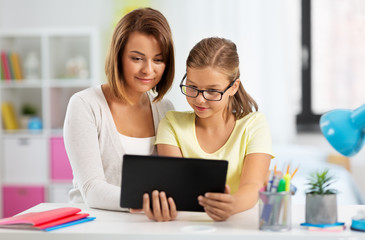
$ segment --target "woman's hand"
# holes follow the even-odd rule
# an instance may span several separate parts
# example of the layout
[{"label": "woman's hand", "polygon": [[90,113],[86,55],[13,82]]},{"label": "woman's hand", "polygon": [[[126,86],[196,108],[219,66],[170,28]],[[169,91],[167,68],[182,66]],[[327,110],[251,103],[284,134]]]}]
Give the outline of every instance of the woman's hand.
[{"label": "woman's hand", "polygon": [[171,197],[167,198],[165,192],[159,192],[155,189],[152,193],[152,210],[150,206],[150,201],[149,194],[145,193],[143,196],[143,210],[146,215],[149,219],[154,220],[159,222],[164,221],[170,221],[175,219],[177,215],[176,205]]},{"label": "woman's hand", "polygon": [[235,198],[230,193],[230,189],[228,185],[226,185],[225,189],[225,193],[207,193],[203,196],[199,196],[198,198],[199,204],[203,207],[204,207],[205,212],[215,221],[223,221],[227,219],[235,213],[234,211],[235,207]]}]

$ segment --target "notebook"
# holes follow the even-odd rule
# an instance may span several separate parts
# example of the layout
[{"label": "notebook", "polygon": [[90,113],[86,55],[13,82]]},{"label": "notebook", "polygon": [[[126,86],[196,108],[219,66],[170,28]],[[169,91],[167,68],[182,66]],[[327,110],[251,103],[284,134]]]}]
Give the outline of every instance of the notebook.
[{"label": "notebook", "polygon": [[197,199],[199,195],[203,195],[207,192],[218,192],[223,193],[225,188],[228,161],[224,160],[219,160],[188,158],[165,157],[159,156],[124,155],[122,171],[121,193],[120,204],[121,208],[127,208],[142,209],[143,194],[147,193],[151,194],[153,190],[165,191],[167,196],[173,198],[175,202],[178,211],[204,211],[203,207],[200,206]]},{"label": "notebook", "polygon": [[22,229],[39,230],[49,231],[73,225],[84,222],[90,221],[96,218],[90,217],[88,213],[79,213],[82,209],[71,207],[65,207],[45,211],[37,212],[33,212],[21,214],[6,218],[0,219],[0,228]]}]

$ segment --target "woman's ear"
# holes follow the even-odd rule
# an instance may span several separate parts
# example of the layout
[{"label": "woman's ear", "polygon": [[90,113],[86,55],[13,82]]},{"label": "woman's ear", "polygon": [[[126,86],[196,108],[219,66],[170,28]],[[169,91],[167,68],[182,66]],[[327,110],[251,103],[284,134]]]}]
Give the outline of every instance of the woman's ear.
[{"label": "woman's ear", "polygon": [[234,84],[232,85],[231,90],[230,96],[231,96],[235,95],[239,88],[240,83],[240,79],[236,79]]}]

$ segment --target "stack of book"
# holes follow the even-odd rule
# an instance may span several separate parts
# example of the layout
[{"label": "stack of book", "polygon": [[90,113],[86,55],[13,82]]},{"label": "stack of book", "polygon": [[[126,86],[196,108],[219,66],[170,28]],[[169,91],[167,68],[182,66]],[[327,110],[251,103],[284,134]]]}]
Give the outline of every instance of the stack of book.
[{"label": "stack of book", "polygon": [[8,82],[12,80],[22,80],[23,76],[21,64],[19,55],[15,52],[10,52],[2,51],[0,54],[0,79]]},{"label": "stack of book", "polygon": [[16,215],[12,217],[0,219],[0,228],[20,229],[50,231],[65,227],[70,226],[81,223],[91,221],[95,219],[95,217],[89,217],[89,213],[80,213],[82,209],[70,207],[65,207],[46,211],[37,212],[33,212],[22,214]]},{"label": "stack of book", "polygon": [[334,232],[338,232],[342,231],[346,228],[344,222],[335,222],[337,223],[329,224],[318,224],[302,223],[301,226],[305,227],[310,231],[321,231]]}]

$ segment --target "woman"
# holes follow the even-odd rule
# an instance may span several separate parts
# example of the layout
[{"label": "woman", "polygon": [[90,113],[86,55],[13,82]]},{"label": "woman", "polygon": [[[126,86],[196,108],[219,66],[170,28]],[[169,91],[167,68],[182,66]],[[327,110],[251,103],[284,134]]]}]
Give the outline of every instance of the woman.
[{"label": "woman", "polygon": [[169,101],[162,99],[172,85],[174,74],[174,50],[171,32],[168,22],[160,12],[150,8],[133,10],[121,19],[115,28],[106,61],[105,70],[107,78],[107,83],[78,92],[72,96],[68,105],[64,125],[64,142],[74,175],[73,186],[69,193],[71,201],[75,203],[85,202],[89,207],[112,210],[129,210],[119,208],[122,158],[124,154],[143,154],[147,155],[156,154],[154,143],[158,124],[168,110],[174,109]]}]

